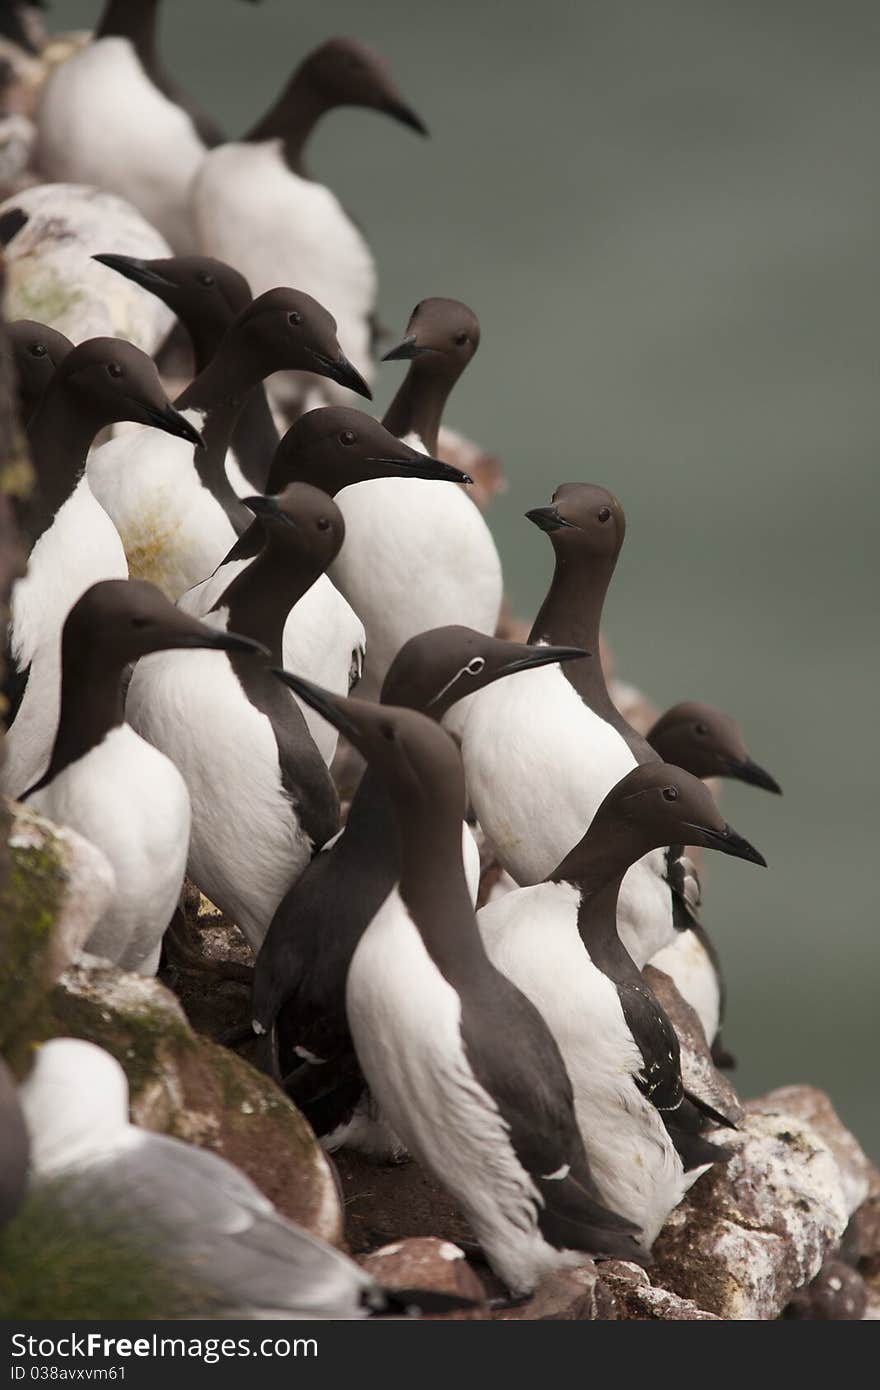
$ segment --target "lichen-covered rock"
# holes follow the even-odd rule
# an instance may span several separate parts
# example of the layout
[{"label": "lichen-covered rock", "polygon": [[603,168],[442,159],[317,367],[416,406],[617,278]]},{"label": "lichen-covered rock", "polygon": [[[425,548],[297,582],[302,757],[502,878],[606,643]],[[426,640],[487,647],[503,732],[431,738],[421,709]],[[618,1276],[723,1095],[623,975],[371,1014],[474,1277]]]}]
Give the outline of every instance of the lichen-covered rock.
[{"label": "lichen-covered rock", "polygon": [[4,198],[34,181],[35,176],[28,173],[36,137],[36,132],[33,122],[23,115],[13,114],[0,118],[0,194]]},{"label": "lichen-covered rock", "polygon": [[439,458],[469,475],[472,480],[472,485],[462,485],[470,498],[482,512],[487,509],[493,497],[506,491],[506,484],[501,463],[498,458],[458,432],[446,426],[442,426],[439,432],[437,453]]},{"label": "lichen-covered rock", "polygon": [[847,1224],[847,1205],[835,1156],[816,1131],[799,1118],[780,1112],[749,1110],[738,1133],[725,1134],[725,1143],[736,1150],[728,1165],[718,1165],[704,1176],[671,1214],[653,1248],[652,1282],[725,1319],[776,1319],[797,1290],[814,1278],[827,1256],[835,1249]]},{"label": "lichen-covered rock", "polygon": [[832,1259],[827,1261],[813,1281],[803,1289],[797,1292],[785,1312],[785,1318],[801,1320],[863,1320],[868,1304],[868,1295],[865,1282],[860,1273],[840,1260]]},{"label": "lichen-covered rock", "polygon": [[749,1102],[747,1108],[752,1111],[769,1112],[781,1112],[801,1119],[820,1135],[836,1159],[849,1215],[853,1214],[868,1196],[872,1166],[857,1140],[841,1122],[828,1096],[817,1088],[807,1085],[788,1085],[772,1091],[765,1097]]},{"label": "lichen-covered rock", "polygon": [[745,1112],[730,1082],[714,1065],[701,1023],[696,1013],[682,997],[670,976],[649,964],[644,971],[645,979],[672,1023],[680,1043],[682,1075],[686,1089],[706,1102],[734,1124],[738,1124]]},{"label": "lichen-covered rock", "polygon": [[485,1291],[478,1277],[467,1263],[463,1251],[453,1243],[430,1237],[426,1238],[409,1238],[387,1245],[359,1259],[361,1266],[379,1282],[390,1289],[422,1289],[459,1296],[473,1301],[476,1306],[440,1316],[445,1320],[482,1320],[488,1317]]},{"label": "lichen-covered rock", "polygon": [[[272,1082],[230,1051],[193,1033],[176,998],[155,979],[127,973],[94,957],[83,956],[61,978],[29,1031],[29,1043],[60,1035],[86,1038],[115,1055],[129,1078],[132,1122],[218,1152],[248,1175],[281,1212],[325,1240],[335,1244],[342,1236],[342,1214],[332,1171],[307,1122]],[[27,1060],[21,1050],[17,1059],[20,1073]]]},{"label": "lichen-covered rock", "polygon": [[0,959],[4,963],[0,979],[0,1047],[9,1046],[84,944],[115,892],[115,878],[111,867],[101,851],[73,831],[56,826],[26,807],[14,806],[9,838],[8,876],[0,891]]},{"label": "lichen-covered rock", "polygon": [[613,1296],[600,1280],[593,1260],[585,1259],[584,1264],[568,1269],[561,1268],[550,1272],[541,1280],[531,1297],[527,1300],[499,1310],[493,1315],[496,1320],[524,1321],[541,1320],[607,1320],[617,1317],[616,1304]]},{"label": "lichen-covered rock", "polygon": [[606,1288],[615,1305],[614,1316],[619,1320],[719,1320],[716,1314],[700,1309],[692,1300],[681,1298],[665,1289],[653,1286],[645,1270],[629,1262],[607,1261],[600,1266],[600,1286]]},{"label": "lichen-covered rock", "polygon": [[90,188],[68,184],[41,184],[16,193],[0,205],[0,216],[16,208],[28,214],[28,220],[6,246],[6,289],[5,312],[7,319],[30,318],[52,326],[76,343],[95,336],[123,337],[151,355],[159,348],[174,321],[172,313],[160,300],[91,258],[96,253],[112,252],[146,259],[171,255],[166,241],[132,206],[116,196]]}]

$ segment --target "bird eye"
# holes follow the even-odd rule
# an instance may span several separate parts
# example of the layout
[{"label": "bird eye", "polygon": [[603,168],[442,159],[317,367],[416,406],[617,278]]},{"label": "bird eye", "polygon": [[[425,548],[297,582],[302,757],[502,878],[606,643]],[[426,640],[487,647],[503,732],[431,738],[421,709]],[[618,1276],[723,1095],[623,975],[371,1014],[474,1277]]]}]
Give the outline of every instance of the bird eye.
[{"label": "bird eye", "polygon": [[317,528],[322,531],[325,531],[329,529],[331,524],[329,518],[322,516],[317,520]]},{"label": "bird eye", "polygon": [[454,342],[456,346],[463,346],[468,342],[469,338],[467,332],[459,332],[454,337]]},{"label": "bird eye", "polygon": [[141,629],[150,625],[150,619],[142,616],[133,616],[131,619],[131,626],[134,628]]},{"label": "bird eye", "polygon": [[47,349],[45,345],[41,343],[35,343],[29,348],[30,353],[35,357],[41,358],[47,355]]},{"label": "bird eye", "polygon": [[696,733],[699,735],[704,736],[708,735],[709,731],[709,726],[704,722],[697,722],[695,726]]},{"label": "bird eye", "polygon": [[296,326],[302,325],[303,321],[303,315],[299,311],[293,310],[288,315],[288,320],[291,325]]},{"label": "bird eye", "polygon": [[478,656],[473,658],[469,661],[464,669],[467,674],[474,676],[480,673],[485,666],[485,658]]},{"label": "bird eye", "polygon": [[118,379],[124,375],[124,371],[121,365],[116,362],[112,362],[107,365],[107,370],[111,377]]},{"label": "bird eye", "polygon": [[201,272],[198,276],[199,282],[204,286],[208,287],[212,286],[216,283],[215,276],[208,272]]},{"label": "bird eye", "polygon": [[663,789],[662,796],[668,801],[672,802],[678,799],[678,791],[674,786],[670,786]]},{"label": "bird eye", "polygon": [[611,511],[609,507],[604,506],[597,512],[597,517],[600,523],[604,524],[611,518]]},{"label": "bird eye", "polygon": [[381,727],[382,736],[387,740],[392,742],[395,738],[394,726],[389,723],[384,723]]},{"label": "bird eye", "polygon": [[355,432],[349,428],[341,432],[339,436],[339,440],[343,445],[348,446],[353,445],[357,440],[357,436]]}]

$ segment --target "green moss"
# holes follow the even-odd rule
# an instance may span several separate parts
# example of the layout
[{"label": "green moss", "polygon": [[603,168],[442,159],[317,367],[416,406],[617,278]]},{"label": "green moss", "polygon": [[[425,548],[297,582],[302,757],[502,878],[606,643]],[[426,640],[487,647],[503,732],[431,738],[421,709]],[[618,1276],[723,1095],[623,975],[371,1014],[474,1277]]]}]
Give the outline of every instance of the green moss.
[{"label": "green moss", "polygon": [[31,1195],[13,1221],[0,1234],[0,1319],[166,1318],[205,1315],[216,1309],[218,1303],[210,1291],[193,1280],[192,1272],[151,1249],[143,1232],[136,1230],[129,1216],[119,1210],[80,1205],[65,1198],[63,1188],[50,1185]]},{"label": "green moss", "polygon": [[0,951],[3,961],[3,970],[0,976],[0,1043],[12,1036],[37,1006],[47,987],[46,968],[53,927],[66,885],[66,873],[56,843],[50,839],[38,846],[16,847],[11,850],[8,880],[0,896]]},{"label": "green moss", "polygon": [[27,257],[22,257],[15,265],[8,292],[10,304],[9,312],[13,318],[31,318],[41,323],[51,324],[74,313],[85,297],[82,290],[59,276],[48,273],[44,267],[41,274],[34,275],[28,271]]}]

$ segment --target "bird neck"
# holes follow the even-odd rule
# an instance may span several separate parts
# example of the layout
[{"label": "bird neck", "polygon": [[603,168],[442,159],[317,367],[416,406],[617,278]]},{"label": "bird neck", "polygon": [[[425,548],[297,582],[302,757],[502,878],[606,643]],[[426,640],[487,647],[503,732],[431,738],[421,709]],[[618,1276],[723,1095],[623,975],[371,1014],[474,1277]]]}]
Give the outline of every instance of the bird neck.
[{"label": "bird neck", "polygon": [[569,883],[579,893],[578,930],[584,945],[597,966],[618,978],[628,975],[635,967],[619,937],[617,929],[617,907],[622,882],[630,867],[648,851],[632,827],[612,816],[603,818],[601,811],[580,842],[570,852],[550,877],[552,881]]},{"label": "bird neck", "polygon": [[241,350],[241,343],[237,336],[226,333],[208,361],[174,402],[178,409],[194,408],[209,414],[218,410],[235,407],[236,415],[248,392],[263,381],[268,372],[264,372],[261,363],[253,359],[251,354]]},{"label": "bird neck", "polygon": [[285,162],[293,172],[304,176],[303,160],[305,147],[318,121],[333,106],[314,87],[306,74],[299,70],[292,77],[276,101],[244,138],[249,142],[260,142],[275,139],[281,139]]},{"label": "bird neck", "polygon": [[37,786],[45,785],[72,763],[100,744],[109,732],[124,723],[124,703],[122,689],[122,665],[119,661],[99,658],[87,650],[75,649],[73,643],[62,641],[62,663],[60,717],[48,769]]},{"label": "bird neck", "polygon": [[269,533],[262,550],[254,561],[238,574],[214,605],[215,610],[224,607],[228,609],[230,629],[261,643],[269,649],[273,664],[282,666],[282,636],[286,620],[292,608],[312,586],[323,571],[323,566],[302,561],[299,557],[292,557],[290,550]]},{"label": "bird neck", "polygon": [[88,454],[96,435],[107,421],[90,416],[69,394],[63,383],[53,383],[47,388],[28,425],[27,434],[31,460],[36,480],[33,494],[22,509],[22,522],[32,545],[51,524],[54,517],[74,491],[84,471]]},{"label": "bird neck", "polygon": [[384,427],[400,439],[415,433],[431,455],[436,453],[441,422],[446,403],[460,372],[450,370],[442,357],[440,363],[424,368],[419,360],[412,363],[382,422]]},{"label": "bird neck", "polygon": [[205,448],[194,448],[193,464],[201,481],[225,512],[238,537],[247,531],[254,517],[241,502],[230,482],[226,469],[226,459],[237,423],[248,394],[255,384],[253,380],[243,380],[230,367],[229,358],[218,364],[220,353],[175,401],[177,410],[196,409],[202,416],[202,432]]},{"label": "bird neck", "polygon": [[574,559],[557,553],[552,583],[534,623],[528,641],[532,643],[577,646],[589,652],[589,656],[578,661],[563,663],[561,670],[579,695],[595,712],[617,722],[619,717],[610,699],[600,660],[600,625],[606,594],[615,568],[615,560],[578,557]]},{"label": "bird neck", "polygon": [[264,386],[261,382],[248,392],[235,422],[231,443],[240,468],[248,483],[257,494],[265,492],[271,462],[278,445],[279,438]]},{"label": "bird neck", "polygon": [[157,18],[160,0],[107,0],[103,13],[94,33],[95,40],[107,37],[120,37],[129,39],[143,64],[149,70],[157,67]]}]

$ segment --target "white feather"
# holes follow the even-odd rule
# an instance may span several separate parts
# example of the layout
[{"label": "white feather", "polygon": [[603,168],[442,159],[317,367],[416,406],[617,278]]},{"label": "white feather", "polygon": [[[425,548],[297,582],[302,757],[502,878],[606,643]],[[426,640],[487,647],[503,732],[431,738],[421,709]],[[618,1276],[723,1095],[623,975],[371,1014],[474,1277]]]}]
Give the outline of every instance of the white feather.
[{"label": "white feather", "polygon": [[116,874],[116,895],[86,943],[86,949],[128,970],[146,974],[156,973],[162,937],[178,902],[186,866],[190,824],[190,802],[183,779],[172,763],[126,724],[112,729],[97,746],[62,770],[46,787],[32,794],[28,803],[51,820],[71,827],[102,850]]},{"label": "white feather", "polygon": [[674,941],[652,957],[650,963],[671,977],[682,997],[696,1012],[702,1025],[706,1039],[711,1044],[720,1028],[721,1000],[717,972],[699,937],[692,931],[686,930],[677,934]]}]

